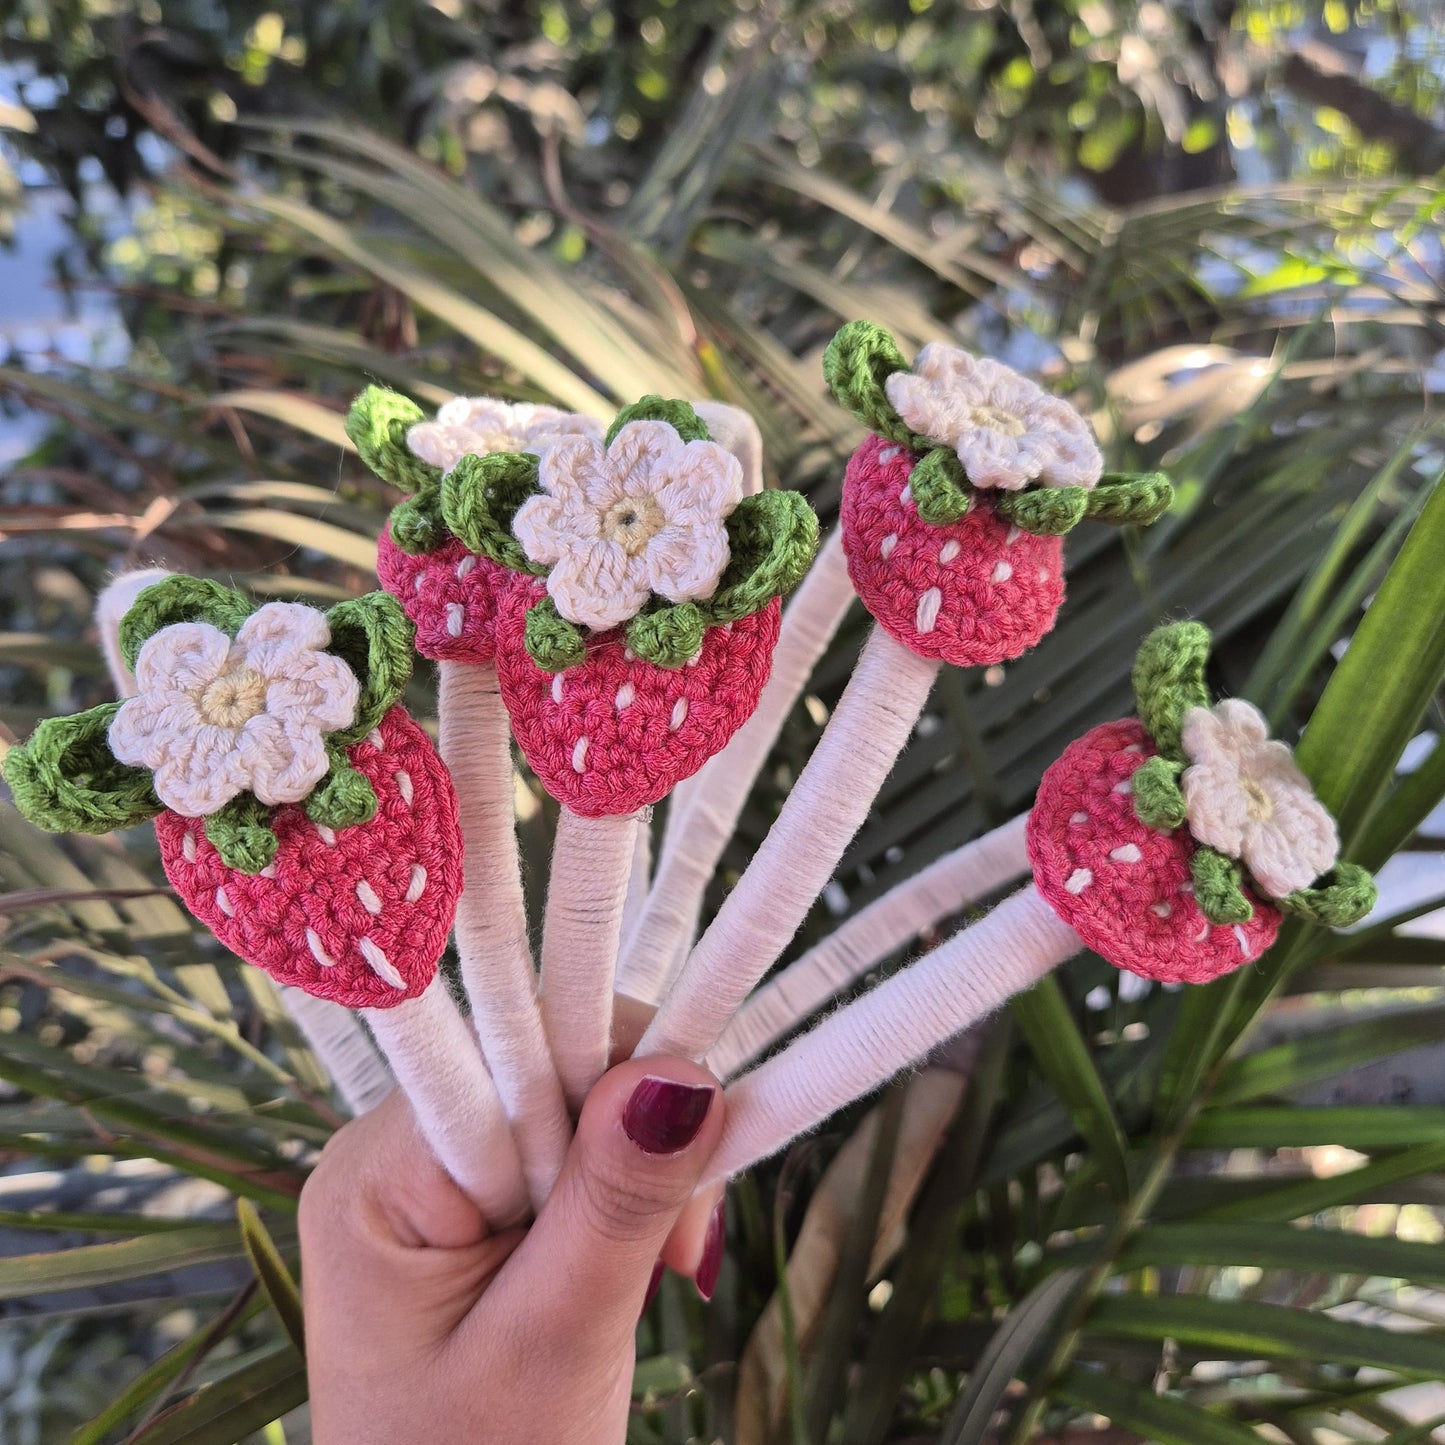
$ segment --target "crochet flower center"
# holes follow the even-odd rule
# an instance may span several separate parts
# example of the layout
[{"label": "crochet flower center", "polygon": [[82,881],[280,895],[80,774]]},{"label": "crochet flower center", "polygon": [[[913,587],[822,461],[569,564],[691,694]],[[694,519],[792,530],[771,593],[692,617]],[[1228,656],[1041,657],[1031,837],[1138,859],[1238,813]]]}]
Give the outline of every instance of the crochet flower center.
[{"label": "crochet flower center", "polygon": [[1274,805],[1272,800],[1262,787],[1253,779],[1245,777],[1240,779],[1240,786],[1245,798],[1247,815],[1251,820],[1262,823],[1270,822],[1274,814]]},{"label": "crochet flower center", "polygon": [[644,551],[652,537],[666,525],[666,516],[654,496],[640,495],[622,500],[612,506],[602,517],[601,535],[617,542],[629,556],[635,557]]},{"label": "crochet flower center", "polygon": [[244,666],[238,670],[222,674],[206,687],[197,704],[201,721],[207,724],[227,728],[238,728],[265,709],[267,681],[259,672]]},{"label": "crochet flower center", "polygon": [[182,622],[161,628],[142,645],[136,663],[137,694],[121,706],[109,728],[109,744],[118,761],[152,771],[157,798],[179,815],[208,816],[246,790],[267,807],[303,801],[329,770],[327,735],[352,724],[361,694],[358,678],[341,658],[325,650],[330,642],[329,625],[321,612],[297,604],[269,603],[247,618],[234,637],[206,622]]},{"label": "crochet flower center", "polygon": [[1023,420],[999,407],[982,404],[973,407],[970,414],[975,425],[981,428],[1000,432],[1013,438],[1022,437],[1028,428]]}]

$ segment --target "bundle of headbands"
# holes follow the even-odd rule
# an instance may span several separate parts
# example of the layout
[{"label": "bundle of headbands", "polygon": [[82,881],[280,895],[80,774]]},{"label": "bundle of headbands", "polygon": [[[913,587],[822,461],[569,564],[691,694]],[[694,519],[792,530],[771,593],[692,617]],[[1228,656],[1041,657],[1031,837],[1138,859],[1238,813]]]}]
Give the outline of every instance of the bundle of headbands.
[{"label": "bundle of headbands", "polygon": [[[43,723],[4,767],[19,809],[51,830],[101,832],[154,820],[167,875],[184,902],[228,948],[287,985],[361,1013],[443,1164],[498,1227],[539,1209],[557,1177],[580,1103],[609,1063],[617,998],[658,1006],[637,1053],[695,1057],[728,1081],[726,1128],[710,1174],[729,1178],[771,1155],[1084,949],[1149,979],[1199,984],[1260,958],[1288,911],[1329,928],[1351,925],[1374,906],[1372,878],[1339,856],[1338,832],[1288,751],[1249,702],[1207,692],[1208,632],[1191,621],[1162,626],[1142,642],[1133,673],[1137,716],[1093,728],[1045,773],[1033,810],[905,880],[768,979],[832,875],[918,722],[940,668],[999,665],[1043,641],[1064,598],[1063,538],[1077,523],[1150,524],[1171,506],[1167,477],[1109,473],[1083,415],[1004,366],[935,342],[909,364],[888,332],[861,321],[839,331],[823,361],[831,392],[870,432],[847,463],[839,531],[819,549],[817,519],[797,492],[764,489],[758,429],[733,407],[648,396],[607,422],[538,405],[459,397],[430,418],[407,397],[372,386],[353,405],[347,430],[369,468],[405,493],[378,544],[381,591],[328,609],[252,601],[213,582],[137,573],[113,583],[98,609],[122,701]],[[779,730],[856,594],[876,620],[848,685],[757,854],[699,937],[703,894]],[[538,960],[533,959],[515,828],[513,743],[560,808]],[[986,915],[799,1033],[812,1015],[913,939],[1019,878],[1029,880]],[[439,746],[400,707],[415,650],[437,663]],[[437,970],[453,932],[465,1014]],[[654,868],[649,810],[667,797],[667,824]]]}]

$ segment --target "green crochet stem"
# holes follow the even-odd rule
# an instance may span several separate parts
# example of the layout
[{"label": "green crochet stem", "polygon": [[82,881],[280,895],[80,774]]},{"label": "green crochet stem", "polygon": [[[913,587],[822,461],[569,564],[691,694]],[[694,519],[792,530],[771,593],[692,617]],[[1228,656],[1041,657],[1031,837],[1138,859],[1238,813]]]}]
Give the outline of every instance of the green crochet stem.
[{"label": "green crochet stem", "polygon": [[1161,626],[1149,635],[1139,649],[1131,675],[1139,718],[1161,755],[1182,765],[1186,760],[1182,751],[1181,731],[1185,715],[1193,707],[1209,707],[1212,701],[1204,678],[1212,640],[1207,629],[1197,622],[1182,622]]},{"label": "green crochet stem", "polygon": [[496,453],[484,457],[471,455],[462,457],[440,485],[441,511],[446,527],[473,552],[511,570],[534,575],[544,575],[546,568],[530,561],[511,532],[513,519],[523,502],[538,490],[538,457],[524,453]]},{"label": "green crochet stem", "polygon": [[552,598],[548,596],[529,607],[526,613],[524,628],[524,645],[535,663],[544,671],[554,673],[582,663],[586,657],[585,635],[578,626],[560,615]]},{"label": "green crochet stem", "polygon": [[343,659],[358,678],[360,691],[355,720],[351,726],[332,733],[329,740],[339,747],[360,741],[379,723],[388,710],[398,702],[411,675],[415,629],[395,598],[379,590],[332,606],[325,615],[332,635],[328,650]]},{"label": "green crochet stem", "polygon": [[995,502],[995,512],[1022,530],[1044,536],[1066,535],[1087,513],[1090,492],[1083,487],[1069,486],[1058,488],[1042,488],[999,493]]},{"label": "green crochet stem", "polygon": [[936,444],[909,429],[886,396],[886,382],[892,374],[908,370],[910,365],[890,332],[875,323],[855,320],[844,325],[829,342],[823,357],[823,374],[830,391],[839,404],[871,431],[899,444],[924,452]]},{"label": "green crochet stem", "polygon": [[134,672],[141,648],[148,639],[163,628],[180,623],[205,622],[232,636],[256,609],[253,603],[241,594],[213,581],[175,574],[143,589],[121,619],[118,632],[120,650],[128,668]]},{"label": "green crochet stem", "polygon": [[620,410],[605,435],[605,444],[610,446],[622,428],[630,422],[645,420],[662,421],[672,426],[685,442],[712,440],[707,428],[692,406],[685,401],[665,398],[655,395],[648,395]]},{"label": "green crochet stem", "polygon": [[651,610],[647,610],[632,618],[627,625],[626,634],[629,647],[643,660],[661,667],[674,668],[682,666],[702,648],[708,621],[701,604],[685,602],[677,604],[664,603]]},{"label": "green crochet stem", "polygon": [[270,809],[248,792],[234,798],[215,813],[204,818],[204,832],[226,866],[247,874],[257,874],[273,862],[280,843],[269,821]]},{"label": "green crochet stem", "polygon": [[355,445],[364,463],[379,477],[404,491],[419,494],[440,482],[441,472],[411,452],[406,436],[412,426],[426,419],[426,414],[415,401],[387,388],[371,384],[358,396],[350,408],[345,425],[347,435]]},{"label": "green crochet stem", "polygon": [[1359,922],[1374,908],[1378,895],[1377,887],[1371,874],[1358,864],[1339,861],[1327,876],[1310,888],[1297,891],[1278,901],[1277,907],[1329,928],[1344,928]]},{"label": "green crochet stem", "polygon": [[744,497],[726,521],[731,557],[713,597],[698,604],[707,625],[715,625],[735,621],[761,610],[773,599],[791,592],[810,568],[818,546],[819,526],[815,513],[800,493],[780,488]]},{"label": "green crochet stem", "polygon": [[1182,772],[1182,764],[1160,754],[1150,758],[1134,772],[1131,779],[1133,804],[1136,815],[1145,826],[1163,831],[1171,831],[1183,825],[1186,817],[1185,802],[1179,780]]},{"label": "green crochet stem", "polygon": [[909,490],[921,518],[931,525],[944,527],[958,521],[969,511],[974,495],[961,464],[953,451],[943,447],[931,447],[914,465],[909,476]]},{"label": "green crochet stem", "polygon": [[1189,862],[1196,903],[1207,920],[1214,925],[1240,924],[1250,920],[1254,913],[1253,905],[1243,891],[1243,871],[1239,863],[1212,848],[1201,846],[1191,856]]},{"label": "green crochet stem", "polygon": [[108,728],[121,704],[114,701],[75,715],[42,720],[25,744],[11,749],[4,759],[4,775],[19,811],[32,823],[49,831],[99,833],[135,826],[157,816],[164,809],[154,792],[150,772],[119,763],[108,748]]},{"label": "green crochet stem", "polygon": [[369,822],[376,814],[378,802],[373,786],[368,779],[351,765],[343,746],[335,741],[332,737],[327,746],[330,764],[327,774],[306,800],[305,807],[308,818],[313,822],[339,830]]}]

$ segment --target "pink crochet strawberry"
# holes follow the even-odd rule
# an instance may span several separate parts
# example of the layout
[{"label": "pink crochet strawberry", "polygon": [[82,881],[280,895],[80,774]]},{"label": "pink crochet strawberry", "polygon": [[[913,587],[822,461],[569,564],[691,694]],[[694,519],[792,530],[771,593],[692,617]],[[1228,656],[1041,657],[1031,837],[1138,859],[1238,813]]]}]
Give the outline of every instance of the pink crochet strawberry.
[{"label": "pink crochet strawberry", "polygon": [[192,578],[170,577],[141,591],[121,624],[121,651],[136,677],[137,695],[75,716],[48,720],[5,761],[17,805],[33,822],[53,830],[101,832],[155,818],[166,873],[189,908],[231,949],[284,982],[353,1007],[386,1008],[421,994],[432,980],[451,925],[461,884],[461,838],[451,780],[427,737],[396,702],[410,674],[412,628],[393,599],[380,592],[322,611],[275,602],[257,608],[236,592]]},{"label": "pink crochet strawberry", "polygon": [[464,456],[506,452],[537,452],[561,435],[600,435],[596,420],[550,407],[484,397],[455,399],[443,405],[431,421],[412,400],[379,386],[370,386],[356,399],[347,418],[347,431],[367,465],[382,478],[412,495],[397,507],[378,542],[377,574],[382,587],[396,597],[415,625],[417,650],[433,660],[488,661],[494,654],[493,632],[498,594],[510,584],[515,574],[487,556],[471,551],[448,531],[441,513],[441,480]]},{"label": "pink crochet strawberry", "polygon": [[817,539],[817,520],[798,494],[779,490],[745,496],[740,461],[712,438],[691,404],[651,397],[623,410],[601,441],[584,435],[562,436],[537,456],[512,453],[464,457],[441,482],[441,513],[452,535],[517,578],[513,586],[497,592],[496,665],[518,744],[550,792],[579,815],[626,814],[656,801],[702,765],[752,713],[767,677],[778,629],[779,602],[810,565]]},{"label": "pink crochet strawberry", "polygon": [[838,331],[824,357],[825,375],[836,399],[874,432],[850,458],[843,489],[842,522],[850,578],[867,608],[889,633],[917,654],[963,666],[992,664],[1014,658],[1035,645],[1052,627],[1064,594],[1062,536],[1086,515],[1118,523],[1152,523],[1171,505],[1172,487],[1162,475],[1103,474],[1101,455],[1084,419],[1071,406],[1001,365],[938,342],[928,345],[910,369],[891,334],[871,323],[853,322]]},{"label": "pink crochet strawberry", "polygon": [[587,637],[583,661],[552,673],[537,666],[526,647],[527,612],[546,596],[542,583],[532,580],[512,590],[502,599],[497,628],[497,662],[500,685],[518,745],[551,796],[582,816],[620,816],[663,797],[678,781],[692,775],[717,751],[755,708],[769,672],[780,623],[780,604],[775,598],[757,612],[706,630],[700,649],[679,668],[644,661],[631,651],[622,628]]},{"label": "pink crochet strawberry", "polygon": [[1133,672],[1140,717],[1103,724],[1069,746],[1043,778],[1028,826],[1028,847],[1038,891],[1091,948],[1117,966],[1157,981],[1203,983],[1257,959],[1275,940],[1283,911],[1297,912],[1337,928],[1356,921],[1374,905],[1374,884],[1364,869],[1338,860],[1338,834],[1284,745],[1268,739],[1262,717],[1247,703],[1232,699],[1212,707],[1203,677],[1210,637],[1199,624],[1181,623],[1158,629],[1142,646]]}]

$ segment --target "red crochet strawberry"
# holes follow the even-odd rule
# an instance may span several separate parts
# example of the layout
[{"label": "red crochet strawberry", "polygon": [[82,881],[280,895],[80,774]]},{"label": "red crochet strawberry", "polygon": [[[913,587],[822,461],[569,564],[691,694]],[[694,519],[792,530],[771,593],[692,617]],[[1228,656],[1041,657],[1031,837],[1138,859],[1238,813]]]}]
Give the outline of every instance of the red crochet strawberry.
[{"label": "red crochet strawberry", "polygon": [[429,738],[400,705],[390,709],[370,735],[344,752],[349,764],[373,788],[378,804],[371,820],[337,829],[313,821],[300,804],[277,808],[269,822],[278,842],[274,858],[259,874],[228,867],[206,833],[204,821],[165,811],[155,819],[165,873],[189,909],[232,951],[263,968],[278,981],[356,1008],[389,1006],[420,994],[432,980],[449,934],[462,881],[462,848],[451,781]]},{"label": "red crochet strawberry", "polygon": [[869,611],[898,641],[919,655],[942,658],[958,666],[985,665],[1013,658],[1035,645],[1051,629],[1063,597],[1062,538],[1029,532],[1000,515],[991,499],[979,497],[958,520],[938,526],[922,522],[908,484],[920,455],[906,446],[872,434],[852,454],[845,475],[841,514],[850,579]]},{"label": "red crochet strawberry", "polygon": [[1247,703],[1230,701],[1211,708],[1203,677],[1210,635],[1196,623],[1161,627],[1141,647],[1134,674],[1140,717],[1103,724],[1072,744],[1044,776],[1028,824],[1029,851],[1039,892],[1089,947],[1122,969],[1165,982],[1203,983],[1256,959],[1274,942],[1284,909],[1339,927],[1355,921],[1374,905],[1374,885],[1362,868],[1337,861],[1338,838],[1284,745],[1267,740],[1260,717]]},{"label": "red crochet strawberry", "polygon": [[6,774],[22,813],[52,830],[101,832],[155,818],[166,873],[187,905],[227,946],[284,982],[353,1007],[388,1007],[421,993],[432,980],[452,922],[461,884],[461,837],[450,779],[431,743],[396,701],[410,673],[412,628],[393,599],[379,592],[327,611],[279,602],[256,608],[238,593],[189,577],[170,577],[142,590],[121,623],[120,648],[137,681],[137,696],[72,717],[49,720],[6,759]]},{"label": "red crochet strawberry", "polygon": [[664,667],[635,656],[621,628],[587,638],[583,661],[552,673],[538,666],[526,648],[527,612],[546,596],[543,584],[531,581],[510,591],[501,601],[497,630],[497,672],[517,743],[551,796],[582,816],[621,816],[659,800],[678,782],[692,775],[722,746],[756,706],[769,674],[782,609],[776,599],[740,620],[706,629],[700,649],[681,667]]},{"label": "red crochet strawberry", "polygon": [[464,457],[441,483],[441,511],[447,527],[467,548],[512,571],[517,583],[498,595],[495,663],[518,743],[547,789],[576,813],[589,816],[626,814],[655,801],[702,765],[752,713],[767,677],[779,623],[779,596],[794,586],[811,561],[817,538],[816,519],[798,494],[779,490],[744,496],[741,463],[713,440],[691,404],[649,397],[621,412],[604,439],[563,436],[537,457],[518,453]]},{"label": "red crochet strawberry", "polygon": [[562,435],[600,435],[596,420],[550,407],[484,397],[455,399],[443,405],[431,421],[410,398],[373,385],[358,396],[347,418],[347,431],[367,465],[382,478],[412,495],[397,507],[378,542],[377,573],[382,587],[396,597],[417,628],[416,650],[435,660],[483,662],[492,658],[497,594],[513,581],[513,573],[490,558],[471,551],[448,531],[441,513],[441,478],[465,456],[504,452],[535,452]]},{"label": "red crochet strawberry", "polygon": [[918,654],[960,665],[987,665],[1014,658],[1034,645],[1051,629],[1064,594],[1062,536],[1086,515],[1115,522],[1149,523],[1161,516],[1172,500],[1172,487],[1163,476],[1106,475],[1088,424],[1073,408],[1002,365],[937,342],[925,347],[910,370],[891,335],[871,323],[853,322],[840,329],[825,354],[824,373],[837,400],[875,432],[853,453],[845,476],[841,518],[850,577],[867,608],[891,635]]},{"label": "red crochet strawberry", "polygon": [[416,629],[416,650],[432,660],[483,662],[491,659],[495,651],[494,632],[499,592],[509,586],[517,575],[472,552],[457,539],[449,537],[429,552],[409,553],[394,542],[389,524],[378,539],[377,576],[383,589],[398,599]]}]

